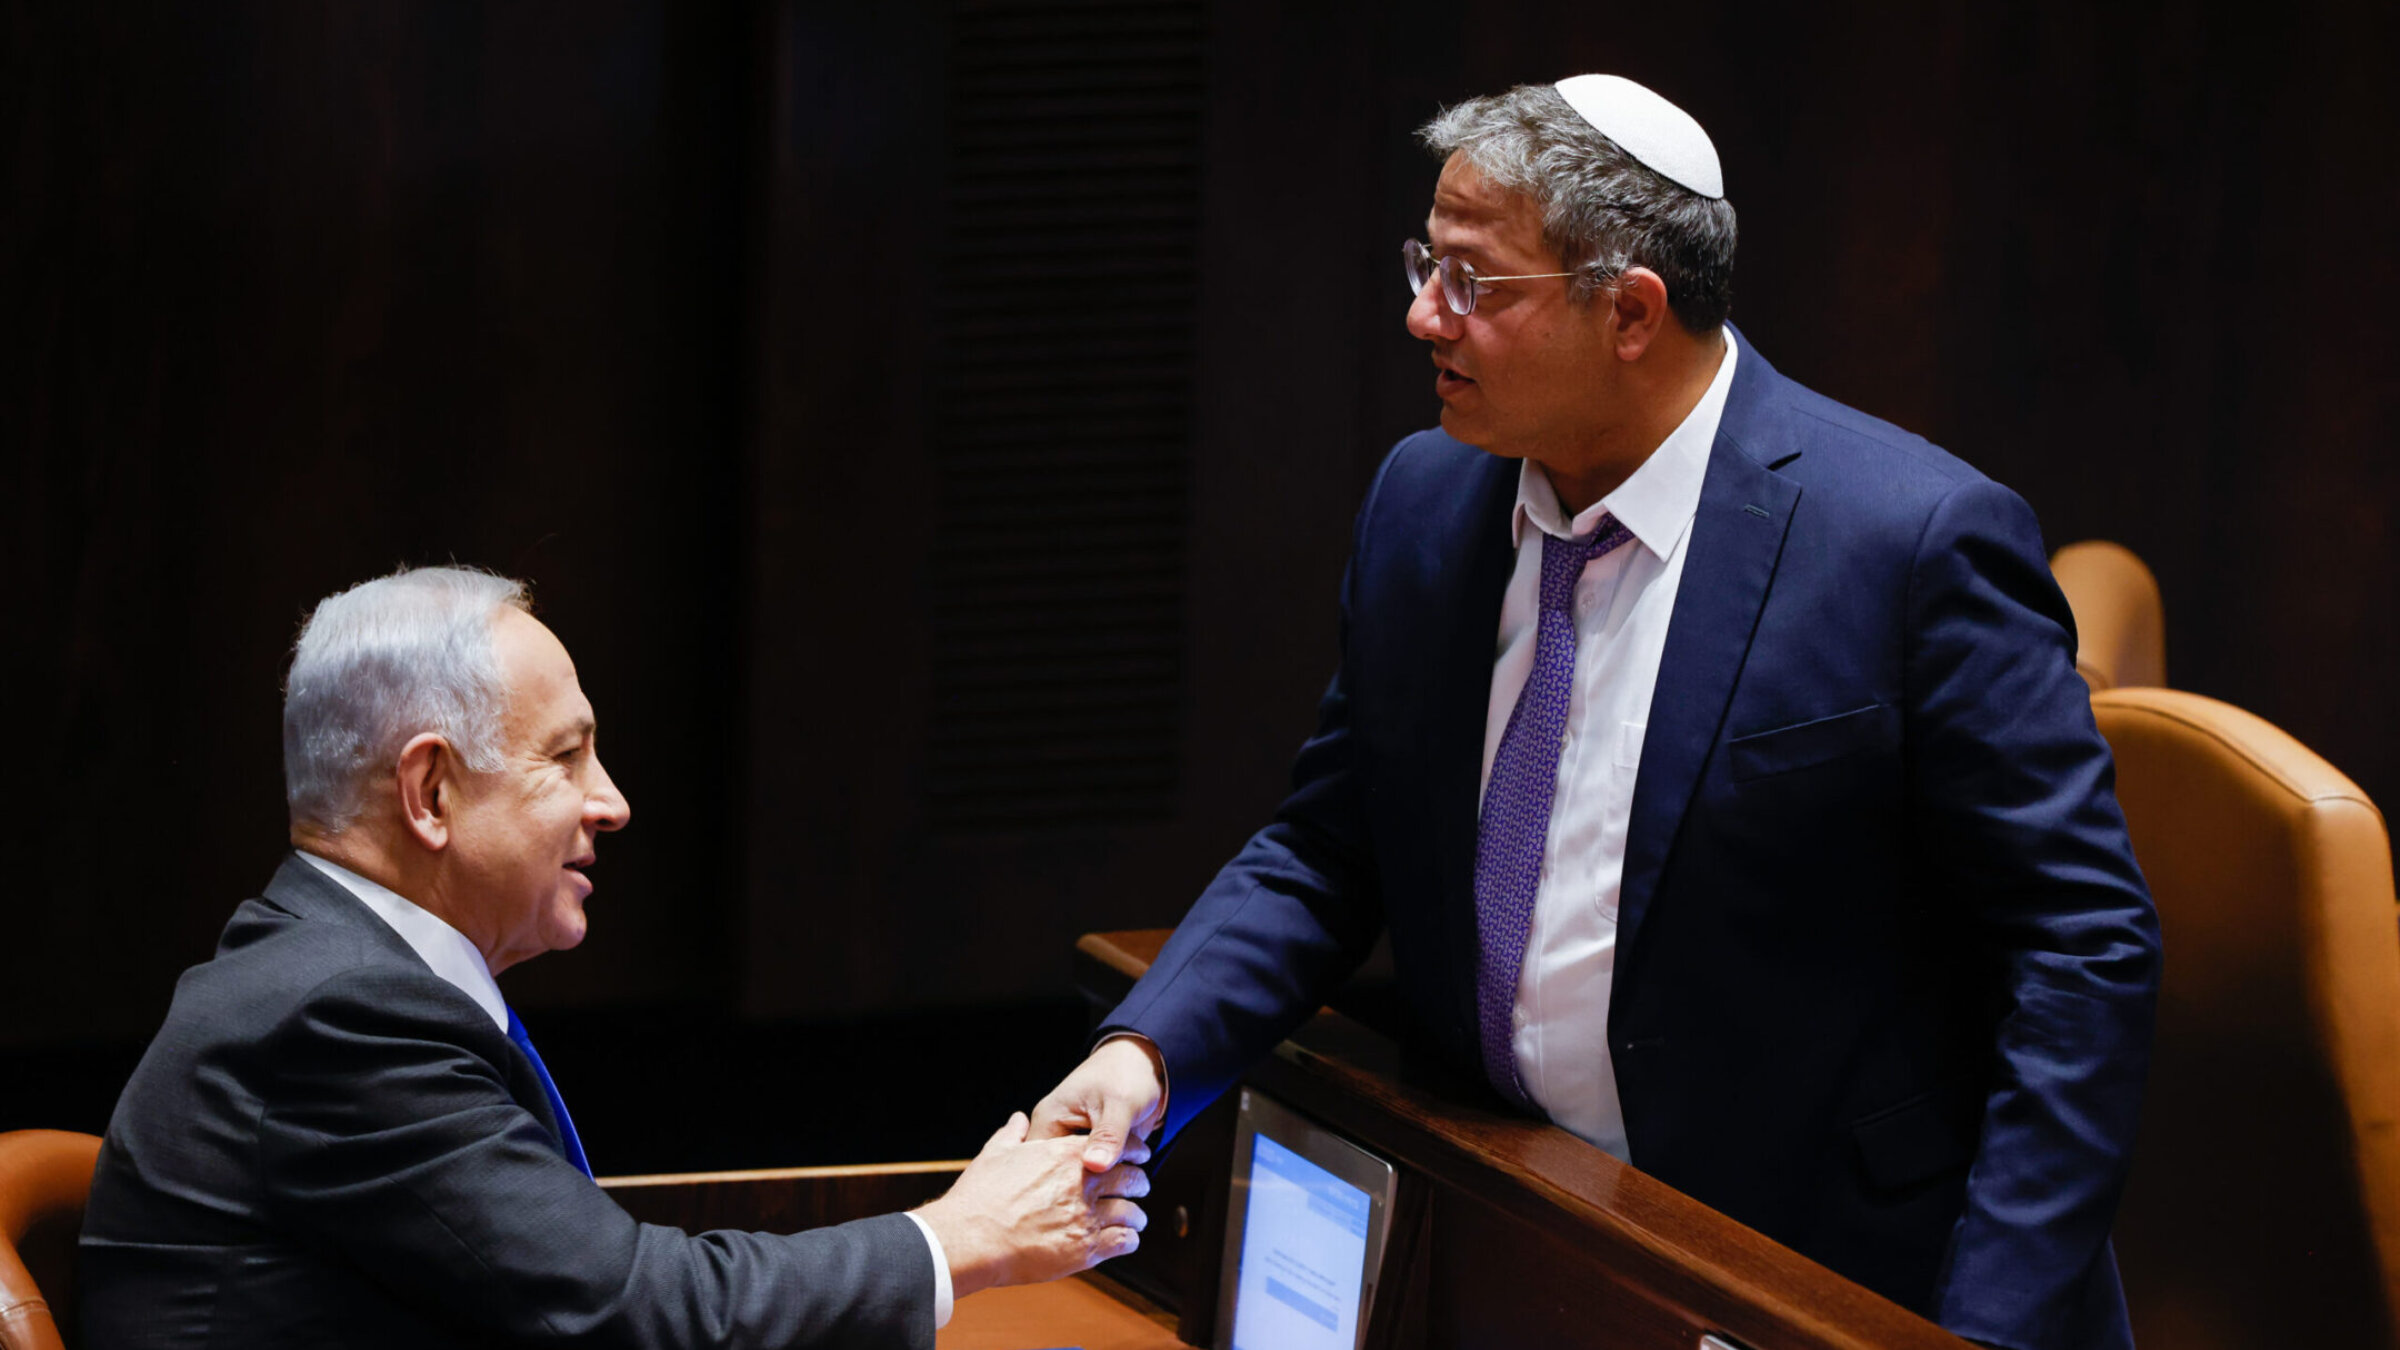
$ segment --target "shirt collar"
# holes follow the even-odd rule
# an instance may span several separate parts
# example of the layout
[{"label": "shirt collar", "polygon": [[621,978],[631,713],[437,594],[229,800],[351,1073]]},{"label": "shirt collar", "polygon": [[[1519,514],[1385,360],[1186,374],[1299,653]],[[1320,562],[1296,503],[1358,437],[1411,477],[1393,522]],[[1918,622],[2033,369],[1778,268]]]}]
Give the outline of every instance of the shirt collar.
[{"label": "shirt collar", "polygon": [[1553,537],[1572,538],[1590,533],[1603,513],[1612,516],[1655,556],[1666,560],[1695,517],[1709,458],[1727,399],[1737,359],[1737,342],[1727,327],[1724,356],[1708,388],[1682,422],[1618,488],[1568,522],[1545,472],[1533,460],[1522,460],[1516,505],[1510,521],[1512,546],[1521,548],[1528,523]]},{"label": "shirt collar", "polygon": [[298,855],[344,888],[398,934],[437,975],[466,993],[505,1033],[509,1025],[508,1008],[483,957],[471,941],[444,920],[385,887],[321,857],[302,851]]}]

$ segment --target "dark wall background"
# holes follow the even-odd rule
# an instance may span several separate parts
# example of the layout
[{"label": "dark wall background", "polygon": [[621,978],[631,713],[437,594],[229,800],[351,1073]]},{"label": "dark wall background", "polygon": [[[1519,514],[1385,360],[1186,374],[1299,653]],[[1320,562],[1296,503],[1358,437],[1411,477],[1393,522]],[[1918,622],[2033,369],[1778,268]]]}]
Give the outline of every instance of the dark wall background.
[{"label": "dark wall background", "polygon": [[10,696],[30,763],[9,787],[11,947],[28,959],[9,983],[0,1039],[21,1044],[154,1027],[177,970],[206,953],[230,903],[264,882],[282,835],[278,680],[299,620],[316,597],[401,563],[467,559],[525,576],[576,655],[646,827],[611,858],[606,934],[572,964],[526,970],[527,1000],[658,997],[700,987],[721,953],[725,916],[674,897],[723,893],[734,873],[721,828],[734,800],[725,702],[738,677],[744,149],[749,107],[718,75],[740,27],[667,6],[15,8],[8,47],[9,205],[4,237],[9,428]]},{"label": "dark wall background", "polygon": [[[806,1161],[967,1148],[1007,1105],[1028,1102],[1077,1049],[1066,953],[1080,930],[1167,923],[1272,805],[1332,659],[1332,597],[1355,499],[1385,446],[1434,414],[1391,255],[1420,222],[1435,170],[1407,134],[1443,100],[1593,68],[1633,75],[1687,106],[1716,136],[1744,228],[1736,323],[1786,373],[1942,442],[2031,498],[2053,543],[2113,536],[2150,560],[2167,595],[2170,678],[2278,721],[2386,800],[2400,789],[2391,700],[2395,357],[2393,8],[2307,0],[2277,10],[2160,4],[1772,5],[1736,0],[1606,12],[1545,0],[1465,11],[1423,3],[995,0],[606,4],[7,7],[0,59],[0,333],[6,707],[16,755],[2,786],[1,1124],[97,1125],[183,969],[271,869],[282,837],[276,683],[299,619],[316,597],[404,561],[472,560],[526,577],[579,663],[638,824],[605,849],[590,941],[509,977],[594,1136],[621,1139],[625,1167]],[[806,1102],[828,1082],[903,1092],[928,1058],[955,1066],[939,1127],[846,1135]]]}]

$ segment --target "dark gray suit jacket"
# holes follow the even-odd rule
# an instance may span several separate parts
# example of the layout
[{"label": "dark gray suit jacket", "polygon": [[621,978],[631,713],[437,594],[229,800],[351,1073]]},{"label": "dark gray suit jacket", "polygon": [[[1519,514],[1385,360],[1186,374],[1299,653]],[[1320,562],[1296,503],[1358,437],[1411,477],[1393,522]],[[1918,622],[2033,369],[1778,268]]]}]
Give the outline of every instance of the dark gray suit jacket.
[{"label": "dark gray suit jacket", "polygon": [[638,1223],[561,1155],[553,1117],[531,1064],[468,996],[433,973],[398,935],[332,880],[291,856],[264,893],[237,909],[214,958],[183,975],[166,1020],[119,1101],[100,1155],[81,1240],[82,1321],[88,1347],[359,1347],[557,1343],[634,1347],[932,1346],[931,1253],[913,1222],[896,1214],[795,1235],[684,1232]]}]

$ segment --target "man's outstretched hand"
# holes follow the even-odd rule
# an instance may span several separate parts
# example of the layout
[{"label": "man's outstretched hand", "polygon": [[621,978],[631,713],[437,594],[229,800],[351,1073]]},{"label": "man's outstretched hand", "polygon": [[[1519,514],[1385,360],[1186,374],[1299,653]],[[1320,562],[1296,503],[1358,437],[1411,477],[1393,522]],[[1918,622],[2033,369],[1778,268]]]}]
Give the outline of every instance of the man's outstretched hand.
[{"label": "man's outstretched hand", "polygon": [[987,1142],[947,1194],[916,1211],[938,1237],[950,1267],[955,1298],[996,1286],[1035,1283],[1061,1278],[1136,1249],[1146,1217],[1134,1201],[1149,1192],[1148,1177],[1130,1162],[1093,1173],[1085,1172],[1077,1139],[1029,1139],[1027,1116],[1016,1112]]},{"label": "man's outstretched hand", "polygon": [[1128,1036],[1106,1041],[1034,1108],[1030,1132],[1034,1139],[1058,1139],[1082,1135],[1082,1167],[1090,1173],[1105,1174],[1125,1163],[1146,1163],[1150,1152],[1143,1139],[1162,1124],[1165,1106],[1162,1068],[1148,1042]]}]

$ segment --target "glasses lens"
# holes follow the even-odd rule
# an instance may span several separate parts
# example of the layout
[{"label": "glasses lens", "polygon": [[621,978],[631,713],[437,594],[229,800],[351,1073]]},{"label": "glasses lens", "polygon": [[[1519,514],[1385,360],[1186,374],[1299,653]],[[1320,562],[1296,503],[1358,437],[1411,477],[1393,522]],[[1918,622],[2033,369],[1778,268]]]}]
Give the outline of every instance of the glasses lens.
[{"label": "glasses lens", "polygon": [[1440,268],[1445,298],[1453,313],[1463,316],[1472,314],[1475,302],[1475,283],[1471,267],[1454,257],[1441,259]]},{"label": "glasses lens", "polygon": [[1404,242],[1403,251],[1404,270],[1411,297],[1419,295],[1431,277],[1432,260],[1424,245],[1413,239]]}]

